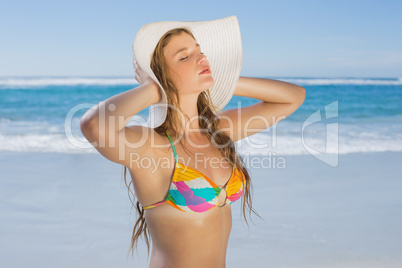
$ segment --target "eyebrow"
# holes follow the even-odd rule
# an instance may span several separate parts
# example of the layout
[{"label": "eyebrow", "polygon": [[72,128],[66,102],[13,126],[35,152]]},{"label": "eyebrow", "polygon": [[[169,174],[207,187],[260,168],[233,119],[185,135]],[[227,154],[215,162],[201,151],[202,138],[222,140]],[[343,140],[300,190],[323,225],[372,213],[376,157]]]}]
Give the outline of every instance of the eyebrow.
[{"label": "eyebrow", "polygon": [[[174,57],[179,53],[183,51],[188,49],[189,48],[186,47],[182,48],[177,51],[176,52],[173,56]],[[197,42],[195,46],[195,47],[199,47],[200,46]]]}]

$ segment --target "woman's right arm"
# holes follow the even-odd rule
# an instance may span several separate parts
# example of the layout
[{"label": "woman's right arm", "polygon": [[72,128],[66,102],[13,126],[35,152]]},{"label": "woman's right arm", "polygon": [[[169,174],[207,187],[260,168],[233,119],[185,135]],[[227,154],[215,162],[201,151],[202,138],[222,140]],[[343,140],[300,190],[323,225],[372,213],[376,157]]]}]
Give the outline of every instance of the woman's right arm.
[{"label": "woman's right arm", "polygon": [[136,79],[142,84],[137,87],[109,98],[88,110],[81,119],[80,124],[81,130],[86,139],[105,157],[114,162],[128,166],[130,161],[130,157],[132,153],[136,153],[140,155],[150,148],[150,131],[152,129],[138,125],[126,127],[127,122],[136,114],[150,105],[159,102],[161,97],[157,84],[150,78],[142,74],[142,80],[136,73]]}]

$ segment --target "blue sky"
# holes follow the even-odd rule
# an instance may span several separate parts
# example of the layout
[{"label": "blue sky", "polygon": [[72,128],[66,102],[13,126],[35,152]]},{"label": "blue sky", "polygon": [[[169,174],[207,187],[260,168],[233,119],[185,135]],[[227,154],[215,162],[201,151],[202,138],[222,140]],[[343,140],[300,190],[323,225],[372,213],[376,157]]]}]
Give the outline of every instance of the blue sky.
[{"label": "blue sky", "polygon": [[131,45],[139,28],[145,24],[156,21],[173,20],[195,21],[216,19],[234,15],[238,17],[241,30],[243,46],[243,63],[241,76],[275,77],[402,77],[402,1],[393,0],[381,1],[358,1],[354,0],[322,1],[208,1],[78,1],[39,1],[3,1],[0,10],[0,76],[133,76]]}]

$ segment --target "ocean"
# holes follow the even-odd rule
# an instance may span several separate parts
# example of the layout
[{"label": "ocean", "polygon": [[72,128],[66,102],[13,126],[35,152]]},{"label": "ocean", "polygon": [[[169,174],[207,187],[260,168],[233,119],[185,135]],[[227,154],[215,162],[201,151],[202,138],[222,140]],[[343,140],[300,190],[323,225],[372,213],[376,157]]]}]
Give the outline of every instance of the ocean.
[{"label": "ocean", "polygon": [[[262,155],[268,151],[281,155],[326,154],[344,154],[362,152],[384,152],[389,151],[402,152],[402,78],[284,78],[269,77],[303,86],[306,90],[306,99],[296,112],[264,131],[236,143],[240,151],[256,155]],[[97,153],[88,143],[79,131],[79,121],[84,112],[95,104],[112,96],[138,86],[136,79],[124,77],[88,77],[84,78],[70,77],[2,77],[0,81],[0,151],[28,152],[77,153]],[[234,96],[224,109],[243,107],[259,102],[259,100]],[[148,108],[137,114],[146,121]]]}]

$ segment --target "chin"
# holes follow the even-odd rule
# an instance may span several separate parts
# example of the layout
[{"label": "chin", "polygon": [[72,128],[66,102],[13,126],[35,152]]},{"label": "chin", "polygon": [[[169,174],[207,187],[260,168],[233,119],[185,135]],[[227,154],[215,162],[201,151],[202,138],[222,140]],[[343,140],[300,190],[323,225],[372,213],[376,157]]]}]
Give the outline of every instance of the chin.
[{"label": "chin", "polygon": [[207,80],[209,81],[206,81],[203,85],[204,91],[212,87],[213,87],[214,83],[214,81],[212,77],[210,77],[212,78]]}]

